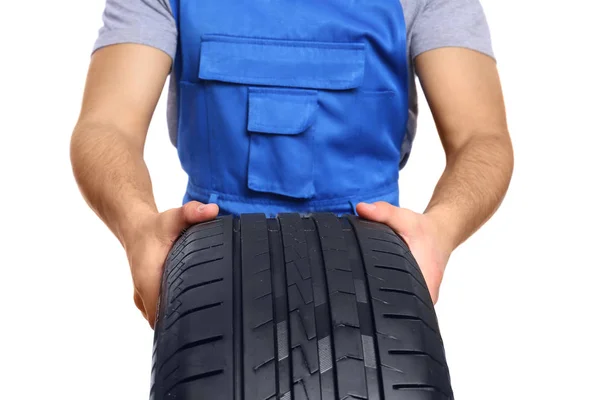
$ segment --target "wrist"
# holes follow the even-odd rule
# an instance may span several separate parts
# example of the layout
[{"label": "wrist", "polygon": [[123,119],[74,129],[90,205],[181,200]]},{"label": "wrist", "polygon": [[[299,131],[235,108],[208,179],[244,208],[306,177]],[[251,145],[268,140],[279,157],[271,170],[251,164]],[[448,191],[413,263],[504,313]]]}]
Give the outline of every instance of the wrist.
[{"label": "wrist", "polygon": [[458,221],[455,220],[454,215],[451,211],[443,209],[439,207],[435,207],[425,211],[424,214],[429,220],[433,227],[438,243],[444,251],[450,254],[459,246],[462,241]]},{"label": "wrist", "polygon": [[117,237],[126,251],[147,234],[152,231],[151,226],[152,222],[159,214],[157,210],[150,207],[140,207],[130,211],[127,216],[123,217],[118,225],[117,232]]}]

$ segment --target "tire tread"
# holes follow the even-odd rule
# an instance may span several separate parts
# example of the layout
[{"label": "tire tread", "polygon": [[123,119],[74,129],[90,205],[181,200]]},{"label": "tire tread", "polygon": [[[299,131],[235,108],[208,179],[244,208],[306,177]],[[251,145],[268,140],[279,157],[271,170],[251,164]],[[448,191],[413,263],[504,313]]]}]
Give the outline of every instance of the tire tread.
[{"label": "tire tread", "polygon": [[340,217],[330,214],[299,215],[291,213],[268,219],[264,214],[245,214],[239,217],[229,216],[188,228],[177,240],[167,258],[163,275],[152,358],[150,400],[192,400],[198,398],[217,400],[453,400],[453,394],[437,318],[423,275],[404,241],[386,226],[351,216]]}]

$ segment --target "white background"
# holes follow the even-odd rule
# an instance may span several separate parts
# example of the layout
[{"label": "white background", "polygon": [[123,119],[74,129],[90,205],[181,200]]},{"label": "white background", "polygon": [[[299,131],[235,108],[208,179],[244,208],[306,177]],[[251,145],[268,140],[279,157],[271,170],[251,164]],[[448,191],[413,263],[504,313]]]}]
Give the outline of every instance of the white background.
[{"label": "white background", "polygon": [[[484,0],[504,89],[517,163],[510,191],[500,211],[479,233],[455,252],[449,265],[437,308],[457,400],[599,399],[600,344],[598,285],[600,264],[600,161],[600,94],[598,54],[600,39],[594,1]],[[128,266],[120,245],[83,202],[72,178],[68,154],[69,137],[77,117],[91,47],[101,22],[103,0],[66,0],[60,1],[6,1],[0,10],[0,276],[0,398],[5,399],[148,399],[152,333],[134,306]],[[422,211],[443,167],[443,153],[428,110],[423,101],[419,133],[410,162],[401,175],[402,205]],[[167,137],[163,96],[152,125],[146,152],[160,209],[178,206],[186,181]]]}]

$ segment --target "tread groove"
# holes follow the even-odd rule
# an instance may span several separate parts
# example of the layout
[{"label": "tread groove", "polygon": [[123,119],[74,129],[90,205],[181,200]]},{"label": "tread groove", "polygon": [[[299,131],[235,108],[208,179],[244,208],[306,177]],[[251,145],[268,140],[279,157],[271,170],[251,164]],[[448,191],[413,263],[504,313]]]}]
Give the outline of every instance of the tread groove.
[{"label": "tread groove", "polygon": [[280,272],[282,277],[281,280],[282,285],[281,290],[283,292],[282,301],[284,304],[283,310],[280,312],[285,319],[286,335],[285,352],[287,360],[287,390],[282,397],[288,400],[295,400],[293,385],[294,372],[292,351],[291,330],[291,325],[289,309],[289,285],[287,275],[287,264],[285,261],[285,249],[283,231],[280,219],[276,218],[275,220],[277,224],[277,237],[280,249],[280,255],[281,259],[279,265]]},{"label": "tread groove", "polygon": [[405,290],[394,288],[384,287],[382,287],[378,290],[383,292],[398,293],[409,295],[414,297],[418,300],[426,307],[430,310],[434,311],[434,308],[424,300],[418,295],[415,293]]},{"label": "tread groove", "polygon": [[190,376],[184,379],[178,381],[173,385],[166,391],[167,396],[178,386],[187,383],[202,379],[223,373],[225,371],[222,369],[217,369],[219,370],[214,370],[204,373]]},{"label": "tread groove", "polygon": [[162,364],[158,370],[159,374],[161,371],[168,362],[169,361],[178,354],[185,350],[211,343],[218,341],[223,339],[223,335],[218,335],[211,337],[202,339],[192,342],[186,344],[180,347],[163,361]]},{"label": "tread groove", "polygon": [[324,282],[325,278],[325,274],[324,261],[322,257],[321,245],[314,218],[310,217],[303,219],[303,227],[307,245],[311,249],[308,254],[312,282],[313,298],[314,298],[315,322],[317,359],[318,366],[317,370],[320,384],[319,398],[325,399],[333,394],[335,382],[334,376],[327,372],[332,367],[333,359],[330,348],[326,350],[323,346],[332,334],[330,324],[327,320],[331,318],[327,304],[328,298]]},{"label": "tread groove", "polygon": [[269,235],[266,216],[262,214],[245,214],[240,216],[242,265],[241,271],[242,287],[243,327],[244,359],[243,364],[244,384],[242,394],[243,399],[253,399],[270,398],[277,395],[275,375],[277,366],[274,362],[276,356],[274,328],[268,325],[275,322],[274,318],[272,300],[267,297],[258,300],[254,300],[258,293],[269,293],[272,297],[272,279]]},{"label": "tread groove", "polygon": [[393,384],[392,386],[394,390],[418,390],[436,392],[440,393],[446,397],[450,397],[447,393],[440,388],[434,385],[422,384]]},{"label": "tread groove", "polygon": [[291,400],[300,399],[312,400],[321,399],[320,390],[320,378],[318,360],[317,342],[313,280],[309,260],[306,237],[303,226],[303,220],[298,214],[283,214],[278,217],[280,223],[286,271],[287,292],[289,332],[290,358],[292,367],[290,374]]},{"label": "tread groove", "polygon": [[[374,268],[380,269],[391,270],[409,275],[422,287],[427,290],[429,289],[419,280],[417,276],[416,276],[410,271],[399,268],[388,266],[379,265],[375,265]],[[373,276],[375,278],[381,280],[383,279]]]},{"label": "tread groove", "polygon": [[223,302],[216,302],[218,303],[213,303],[193,308],[182,313],[178,315],[176,319],[171,322],[166,328],[166,330],[168,330],[178,321],[182,318],[186,316],[194,313],[212,308],[217,307],[223,304]]},{"label": "tread groove", "polygon": [[[190,245],[195,242],[215,237],[224,235],[224,233],[222,232],[205,236],[199,237],[197,238],[193,236],[195,232],[186,237],[188,239],[185,245],[182,249]],[[215,227],[210,229],[221,228],[223,228],[219,225],[215,225]],[[191,238],[193,240],[188,240]]]},{"label": "tread groove", "polygon": [[233,370],[234,400],[243,400],[244,374],[243,364],[244,360],[243,317],[242,274],[241,228],[240,219],[235,218],[233,225],[232,239],[233,241],[233,255],[232,270],[233,324],[233,339],[232,343],[233,347]]},{"label": "tread groove", "polygon": [[423,319],[419,317],[415,316],[407,315],[392,313],[382,313],[383,317],[386,318],[404,320],[420,321],[420,322],[427,327],[438,336],[438,332],[432,327]]},{"label": "tread groove", "polygon": [[187,287],[178,293],[177,294],[171,301],[172,302],[173,302],[183,295],[185,293],[193,289],[199,288],[200,287],[209,285],[215,283],[221,282],[225,279],[223,278],[217,278],[219,279],[215,279],[208,281],[202,282],[197,284],[191,285]]},{"label": "tread groove", "polygon": [[[170,271],[169,275],[174,271],[177,271],[178,273],[172,276],[168,276],[168,280],[174,281],[178,279],[183,273],[187,271],[203,265],[209,264],[213,262],[222,260],[225,258],[222,256],[219,257],[204,261],[192,264],[183,268],[175,268]],[[183,264],[183,260],[179,263]]]},{"label": "tread groove", "polygon": [[[379,229],[373,229],[373,227],[368,227],[364,226],[363,225],[362,230],[367,231],[372,231],[390,236],[396,238],[398,237],[396,233],[390,230],[392,229],[390,228],[389,227],[390,231],[381,229],[379,225],[377,228]],[[384,227],[387,228],[387,226]]]},{"label": "tread groove", "polygon": [[440,361],[436,358],[429,354],[423,351],[411,350],[404,350],[390,349],[389,351],[388,349],[388,354],[393,355],[408,355],[421,356],[428,357],[432,360],[438,364],[443,368],[445,368],[445,365]]},{"label": "tread groove", "polygon": [[256,371],[265,366],[275,361],[274,357],[264,361],[257,365],[253,367],[253,370]]},{"label": "tread groove", "polygon": [[402,374],[404,374],[404,371],[401,370],[391,366],[387,365],[383,363],[382,362],[381,367],[386,369],[392,371]]},{"label": "tread groove", "polygon": [[[271,301],[273,320],[273,346],[274,348],[275,360],[278,356],[278,340],[277,323],[275,323],[277,314],[276,311],[276,275],[274,261],[274,253],[273,242],[271,239],[271,231],[267,226],[268,238],[268,243],[270,264],[271,282]],[[276,365],[275,370],[275,389],[276,395],[280,393],[280,370],[279,365]]]},{"label": "tread groove", "polygon": [[405,255],[406,254],[400,254],[389,251],[377,249],[371,249],[372,252],[376,253],[392,255],[393,256],[404,259],[408,264],[409,265],[415,269],[417,269],[418,268],[414,265],[413,264],[411,260],[406,258]]},{"label": "tread groove", "polygon": [[257,330],[266,325],[270,323],[273,323],[273,319],[272,318],[270,319],[252,327],[252,330],[256,331]]},{"label": "tread groove", "polygon": [[324,277],[324,282],[323,282],[325,290],[326,302],[329,317],[327,321],[329,324],[329,330],[330,334],[329,339],[329,347],[332,364],[334,391],[334,398],[339,398],[339,389],[337,367],[335,360],[336,360],[334,333],[333,318],[330,293],[326,259],[323,249],[323,235],[319,227],[319,225],[315,217],[311,216],[315,226],[316,231],[319,237],[318,244],[318,250],[322,262]]},{"label": "tread groove", "polygon": [[373,237],[369,236],[368,239],[392,244],[396,245],[403,248],[404,250],[404,246],[397,242],[396,241],[388,240],[381,238]]},{"label": "tread groove", "polygon": [[[358,269],[364,283],[364,287],[366,294],[366,307],[368,311],[368,315],[370,327],[370,335],[366,335],[372,339],[371,344],[374,350],[374,354],[369,354],[365,352],[364,356],[366,365],[370,359],[374,361],[377,380],[377,384],[369,388],[369,396],[375,399],[384,399],[383,375],[381,368],[381,357],[379,353],[380,350],[378,342],[375,315],[375,311],[373,306],[371,288],[369,282],[369,276],[365,263],[365,252],[361,241],[357,231],[357,227],[354,222],[356,220],[347,218],[353,236],[356,242],[356,247],[360,256],[359,258]],[[363,349],[367,346],[363,343]]]}]

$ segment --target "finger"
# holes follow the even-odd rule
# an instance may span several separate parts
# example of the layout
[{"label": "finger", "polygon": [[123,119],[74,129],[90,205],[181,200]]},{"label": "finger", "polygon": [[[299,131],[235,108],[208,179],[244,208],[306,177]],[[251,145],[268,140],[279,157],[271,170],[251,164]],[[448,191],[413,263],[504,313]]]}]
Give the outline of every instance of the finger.
[{"label": "finger", "polygon": [[146,316],[146,318],[151,328],[154,329],[156,320],[156,307],[155,305],[151,312],[149,312]]},{"label": "finger", "polygon": [[[154,328],[155,320],[156,307],[155,302],[153,302],[151,298],[146,298],[142,300],[144,311],[141,313],[145,316],[144,317],[148,322],[151,328]],[[154,306],[151,305],[154,304]]]},{"label": "finger", "polygon": [[145,291],[143,298],[143,302],[146,313],[146,318],[152,328],[154,328],[156,316],[157,308],[157,304],[159,295],[160,287],[160,277],[156,277],[155,279],[150,279],[146,282]]},{"label": "finger", "polygon": [[134,302],[136,306],[139,310],[143,312],[145,311],[144,308],[143,303],[138,293],[136,292],[134,292]]},{"label": "finger", "polygon": [[134,302],[136,306],[140,311],[145,319],[147,319],[147,316],[146,311],[141,297],[136,291],[134,294]]}]

